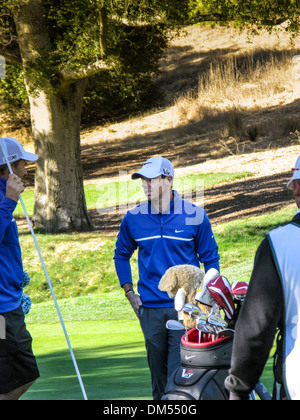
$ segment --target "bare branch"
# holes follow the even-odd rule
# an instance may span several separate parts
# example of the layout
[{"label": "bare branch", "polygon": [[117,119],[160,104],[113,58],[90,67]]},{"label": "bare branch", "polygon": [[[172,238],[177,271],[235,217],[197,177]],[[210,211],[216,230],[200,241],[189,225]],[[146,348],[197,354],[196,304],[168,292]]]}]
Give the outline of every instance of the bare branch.
[{"label": "bare branch", "polygon": [[61,71],[60,74],[62,81],[62,85],[67,85],[73,83],[78,80],[90,77],[103,71],[109,70],[113,68],[114,67],[114,63],[112,62],[108,63],[103,60],[99,60],[95,62],[86,66],[85,68],[77,70],[74,70],[66,68]]},{"label": "bare branch", "polygon": [[4,56],[7,62],[13,62],[20,63],[21,61],[21,53],[20,55],[19,45],[17,41],[17,37],[9,33],[2,28],[0,28],[0,54]]}]

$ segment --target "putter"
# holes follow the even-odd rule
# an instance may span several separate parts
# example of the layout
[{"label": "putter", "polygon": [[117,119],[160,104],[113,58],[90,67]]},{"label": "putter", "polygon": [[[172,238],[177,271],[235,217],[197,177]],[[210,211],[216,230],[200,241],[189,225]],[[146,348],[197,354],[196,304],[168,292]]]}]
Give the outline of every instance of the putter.
[{"label": "putter", "polygon": [[[48,284],[54,301],[55,305],[65,336],[73,363],[77,376],[83,396],[84,400],[87,400],[87,396],[85,390],[81,377],[75,357],[72,348],[66,329],[55,295],[48,273],[40,250],[36,237],[34,233],[32,225],[30,220],[23,200],[20,194],[20,201],[29,227],[41,262]],[[7,154],[1,140],[0,141],[0,146],[2,150],[7,166],[11,175],[13,172],[7,156]]]}]

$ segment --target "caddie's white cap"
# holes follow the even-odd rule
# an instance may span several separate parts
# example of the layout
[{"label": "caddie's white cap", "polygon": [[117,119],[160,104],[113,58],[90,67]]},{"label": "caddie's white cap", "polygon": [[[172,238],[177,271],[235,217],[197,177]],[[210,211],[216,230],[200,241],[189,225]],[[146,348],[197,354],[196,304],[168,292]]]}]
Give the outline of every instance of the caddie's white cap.
[{"label": "caddie's white cap", "polygon": [[[12,163],[22,159],[29,162],[36,161],[37,161],[38,157],[36,154],[28,153],[30,152],[25,151],[23,147],[18,140],[15,139],[10,137],[6,137],[4,138],[0,138],[0,141],[4,147],[8,160],[9,163]],[[2,165],[6,164],[6,160],[1,147],[0,148],[0,165]]]},{"label": "caddie's white cap", "polygon": [[299,156],[296,163],[295,168],[292,169],[293,173],[293,175],[289,182],[288,181],[287,188],[290,189],[291,189],[291,182],[294,180],[300,180],[300,156]]},{"label": "caddie's white cap", "polygon": [[170,176],[174,179],[174,169],[172,163],[168,159],[161,157],[150,157],[145,163],[142,167],[140,171],[134,172],[130,178],[135,179],[142,177],[146,178],[151,179],[155,178],[161,175]]}]

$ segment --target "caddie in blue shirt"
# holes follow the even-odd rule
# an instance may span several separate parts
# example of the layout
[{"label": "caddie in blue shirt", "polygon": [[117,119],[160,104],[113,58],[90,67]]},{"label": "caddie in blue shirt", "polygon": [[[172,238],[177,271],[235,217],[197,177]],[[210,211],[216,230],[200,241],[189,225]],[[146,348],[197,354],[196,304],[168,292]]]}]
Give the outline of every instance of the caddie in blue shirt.
[{"label": "caddie in blue shirt", "polygon": [[[180,363],[180,340],[183,332],[167,330],[165,326],[168,319],[178,319],[178,314],[174,307],[174,300],[168,297],[167,293],[159,290],[158,285],[161,278],[170,267],[182,264],[190,264],[198,267],[203,263],[205,271],[211,268],[219,269],[219,258],[218,247],[214,237],[208,217],[203,209],[181,198],[177,191],[172,190],[174,175],[174,170],[172,164],[168,159],[161,157],[152,157],[146,161],[141,170],[132,174],[132,179],[141,178],[147,201],[127,212],[122,221],[116,244],[114,258],[116,271],[121,285],[134,311],[139,319],[144,336],[151,377],[153,400],[160,400],[164,391],[168,378]],[[139,271],[138,294],[134,291],[133,286],[130,259],[138,247],[138,267]]]},{"label": "caddie in blue shirt", "polygon": [[27,172],[26,165],[28,161],[36,161],[39,156],[25,151],[21,144],[14,138],[7,137],[0,139],[14,174],[10,174],[1,147],[0,151],[0,307],[1,325],[4,331],[0,338],[0,400],[17,400],[33,383],[40,376],[31,345],[32,340],[24,321],[24,315],[21,305],[23,270],[22,259],[17,226],[13,214],[24,186],[22,181]]}]

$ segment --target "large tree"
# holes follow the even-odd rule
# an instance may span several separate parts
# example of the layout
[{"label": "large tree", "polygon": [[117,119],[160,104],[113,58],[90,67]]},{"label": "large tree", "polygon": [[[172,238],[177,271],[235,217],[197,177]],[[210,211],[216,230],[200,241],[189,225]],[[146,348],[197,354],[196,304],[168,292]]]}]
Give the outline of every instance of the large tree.
[{"label": "large tree", "polygon": [[35,181],[35,204],[33,221],[35,225],[43,226],[46,231],[53,232],[72,230],[85,230],[91,227],[87,212],[84,194],[80,144],[80,128],[82,99],[89,77],[103,74],[123,65],[125,61],[138,60],[141,52],[138,48],[141,39],[144,53],[140,60],[154,70],[166,41],[162,26],[169,22],[180,19],[185,9],[185,1],[172,0],[6,0],[0,4],[0,52],[9,62],[21,65],[29,101],[32,132],[35,143],[35,151],[39,155]]}]

